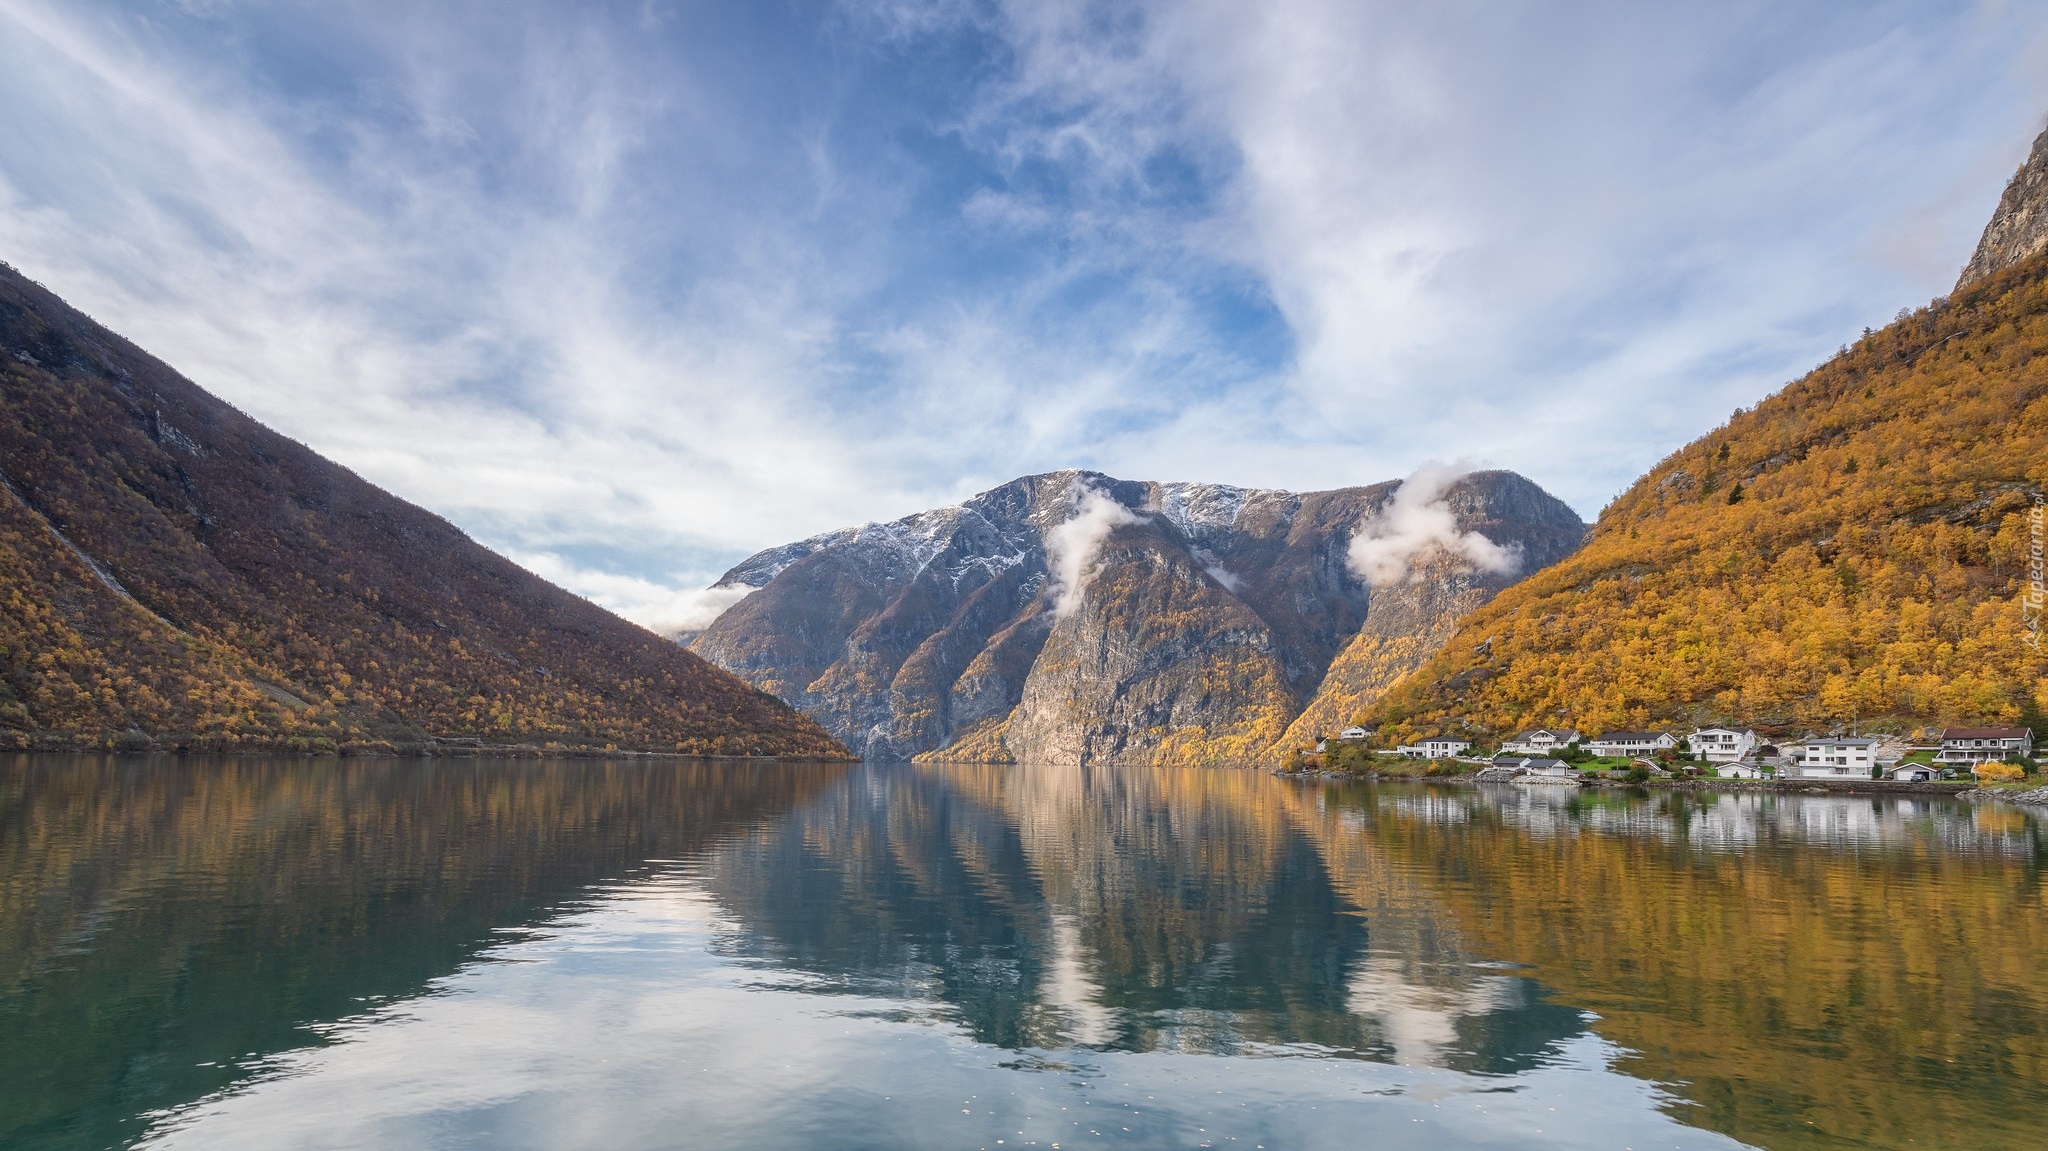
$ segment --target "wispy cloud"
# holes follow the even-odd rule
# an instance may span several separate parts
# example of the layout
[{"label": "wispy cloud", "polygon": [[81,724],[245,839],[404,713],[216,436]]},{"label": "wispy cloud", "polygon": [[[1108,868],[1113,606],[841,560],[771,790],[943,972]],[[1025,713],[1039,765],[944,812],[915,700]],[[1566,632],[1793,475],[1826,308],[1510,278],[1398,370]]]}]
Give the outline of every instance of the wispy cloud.
[{"label": "wispy cloud", "polygon": [[1439,555],[1475,571],[1497,575],[1512,575],[1522,566],[1519,545],[1500,545],[1479,532],[1461,530],[1445,495],[1452,484],[1475,469],[1467,464],[1430,461],[1402,481],[1391,500],[1359,525],[1347,549],[1347,564],[1354,574],[1371,586],[1385,587],[1413,581],[1417,573],[1416,561]]},{"label": "wispy cloud", "polygon": [[1101,548],[1116,528],[1141,522],[1146,518],[1121,504],[1101,488],[1077,481],[1069,494],[1071,514],[1044,534],[1050,580],[1047,590],[1055,619],[1066,618],[1080,606],[1097,571]]},{"label": "wispy cloud", "polygon": [[957,498],[1020,473],[1081,465],[1126,475],[1310,488],[1380,480],[1449,453],[1503,460],[1590,512],[1643,467],[1897,309],[1944,290],[2048,102],[2039,62],[2048,15],[2026,6],[1885,4],[1852,12],[1745,4],[1678,11],[1608,3],[1539,12],[1455,4],[850,0],[819,11],[752,6],[186,5],[0,0],[0,254],[238,405],[596,599],[653,621],[688,615],[674,597],[756,548]]}]

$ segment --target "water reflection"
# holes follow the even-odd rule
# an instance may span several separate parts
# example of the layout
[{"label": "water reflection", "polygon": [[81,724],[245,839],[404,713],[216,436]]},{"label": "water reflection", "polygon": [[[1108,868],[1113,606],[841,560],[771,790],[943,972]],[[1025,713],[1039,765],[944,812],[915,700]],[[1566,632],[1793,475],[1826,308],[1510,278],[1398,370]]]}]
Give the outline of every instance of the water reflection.
[{"label": "water reflection", "polygon": [[403,1147],[1041,1146],[1444,1147],[2023,1147],[2048,1093],[2048,917],[2041,824],[2023,812],[1933,800],[1402,786],[1310,786],[1242,772],[943,766],[760,767],[702,764],[143,763],[83,760],[0,763],[0,1146]]},{"label": "water reflection", "polygon": [[2041,883],[2048,848],[2039,819],[2009,806],[1970,806],[1949,800],[1661,792],[1653,796],[1541,789],[1442,790],[1424,797],[1357,787],[1319,793],[1333,842],[1351,851],[1364,842],[1429,889],[1472,949],[1526,963],[1559,1000],[1598,1014],[1597,1032],[1631,1052],[1618,1067],[1672,1089],[1679,1118],[1771,1148],[1873,1147],[2016,1147],[2036,1144],[2033,1116],[2048,1099],[2048,972],[2038,960],[2048,945],[2048,895]]},{"label": "water reflection", "polygon": [[18,756],[0,758],[0,1147],[114,1147],[140,1134],[149,1115],[231,1086],[273,1054],[307,1045],[310,1027],[412,996],[503,938],[505,929],[534,926],[593,883],[653,860],[702,852],[724,835],[796,807],[844,769],[815,764],[756,771],[700,764],[158,759]]},{"label": "water reflection", "polygon": [[1584,1029],[1578,1012],[1541,1001],[1528,981],[1478,969],[1427,894],[1362,853],[1331,859],[1299,824],[1299,796],[1254,773],[1189,770],[1141,771],[948,765],[863,773],[832,798],[715,853],[706,871],[710,889],[748,927],[733,952],[828,976],[851,992],[943,1001],[978,1042],[1010,1048],[1085,1048],[1234,1055],[1256,1045],[1302,1044],[1336,1055],[1491,1073],[1532,1066],[1559,1041]]}]

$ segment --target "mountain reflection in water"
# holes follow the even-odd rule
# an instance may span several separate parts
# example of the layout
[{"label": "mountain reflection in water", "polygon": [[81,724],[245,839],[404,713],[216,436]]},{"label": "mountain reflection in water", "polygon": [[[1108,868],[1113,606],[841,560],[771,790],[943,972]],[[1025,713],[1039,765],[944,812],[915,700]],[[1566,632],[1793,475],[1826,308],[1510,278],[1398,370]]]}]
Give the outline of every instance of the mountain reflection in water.
[{"label": "mountain reflection in water", "polygon": [[256,761],[185,763],[80,758],[0,760],[0,1146],[19,1147],[944,1147],[1044,1146],[1993,1148],[2028,1145],[2048,1090],[2048,924],[2041,825],[2016,809],[1939,800],[1302,784],[1250,772],[1029,767]]},{"label": "mountain reflection in water", "polygon": [[1307,1044],[1337,1055],[1497,1074],[1534,1065],[1558,1041],[1585,1029],[1578,1012],[1537,999],[1530,982],[1475,967],[1428,893],[1383,867],[1371,851],[1328,853],[1312,830],[1318,815],[1303,793],[1248,772],[941,765],[870,776],[838,803],[817,805],[721,850],[705,871],[709,890],[747,927],[732,952],[830,976],[860,994],[940,1001],[978,1042],[1009,1048],[1087,1047],[1225,1055],[1268,1044]]}]

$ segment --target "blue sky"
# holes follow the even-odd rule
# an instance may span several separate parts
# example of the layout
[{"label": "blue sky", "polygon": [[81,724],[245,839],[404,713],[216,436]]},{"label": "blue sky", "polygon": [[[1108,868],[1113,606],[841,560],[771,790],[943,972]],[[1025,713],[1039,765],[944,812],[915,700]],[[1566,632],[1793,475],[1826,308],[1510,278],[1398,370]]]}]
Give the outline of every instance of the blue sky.
[{"label": "blue sky", "polygon": [[871,0],[697,4],[0,2],[0,256],[239,406],[571,588],[652,624],[677,622],[698,588],[754,549],[951,501],[1019,474],[1081,465],[1125,476],[1313,489],[1397,478],[1434,457],[1521,470],[1591,516],[1635,475],[1898,311],[1945,292],[2048,110],[2048,10],[2033,4],[1589,4]]}]

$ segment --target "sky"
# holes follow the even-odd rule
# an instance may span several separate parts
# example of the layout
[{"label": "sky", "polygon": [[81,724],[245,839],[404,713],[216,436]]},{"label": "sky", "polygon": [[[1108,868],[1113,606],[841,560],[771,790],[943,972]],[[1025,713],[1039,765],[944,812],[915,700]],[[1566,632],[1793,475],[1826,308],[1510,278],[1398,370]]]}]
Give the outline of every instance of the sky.
[{"label": "sky", "polygon": [[2030,3],[1382,3],[1371,0],[732,0],[722,3],[0,1],[0,257],[235,405],[569,589],[655,627],[701,622],[698,590],[756,549],[955,501],[1019,475],[1078,466],[1121,476],[1307,490],[1379,482],[1446,458],[1518,470],[1592,517],[1641,472],[1896,314],[1946,292],[2048,111],[2048,6]]}]

